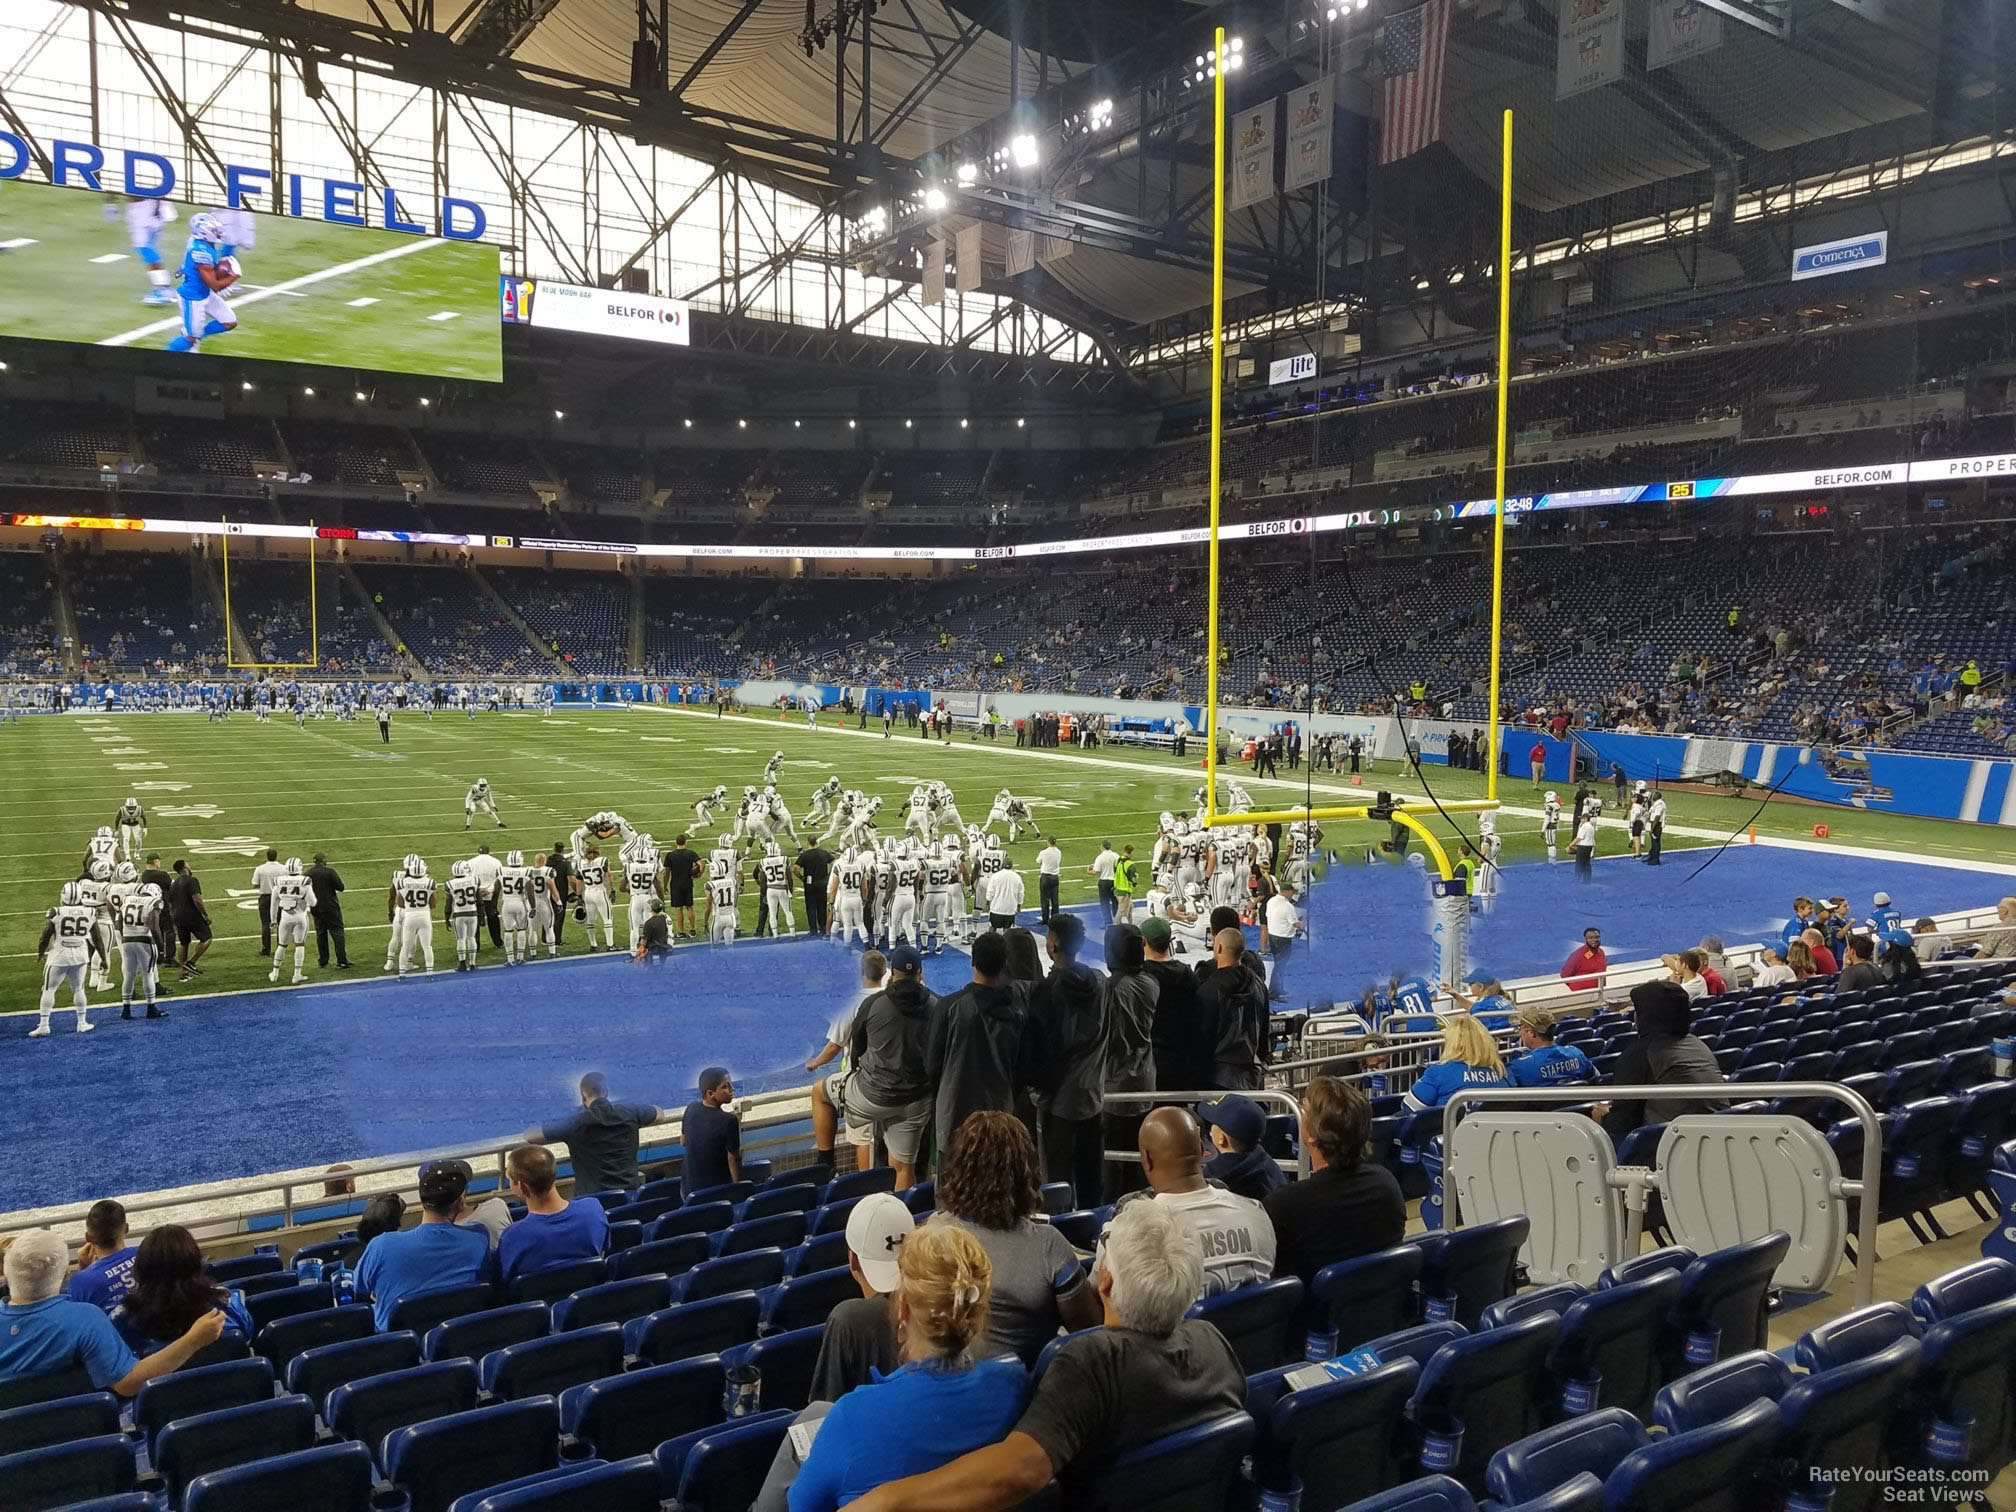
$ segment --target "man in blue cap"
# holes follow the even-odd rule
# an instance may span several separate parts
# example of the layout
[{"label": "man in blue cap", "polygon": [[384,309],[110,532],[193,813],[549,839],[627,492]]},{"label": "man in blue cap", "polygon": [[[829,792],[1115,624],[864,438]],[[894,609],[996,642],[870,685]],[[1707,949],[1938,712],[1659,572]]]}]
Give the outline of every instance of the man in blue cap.
[{"label": "man in blue cap", "polygon": [[1267,1125],[1264,1110],[1249,1098],[1234,1094],[1201,1105],[1197,1112],[1216,1154],[1204,1165],[1204,1177],[1249,1200],[1262,1201],[1270,1191],[1283,1184],[1285,1177],[1278,1163],[1261,1147]]}]

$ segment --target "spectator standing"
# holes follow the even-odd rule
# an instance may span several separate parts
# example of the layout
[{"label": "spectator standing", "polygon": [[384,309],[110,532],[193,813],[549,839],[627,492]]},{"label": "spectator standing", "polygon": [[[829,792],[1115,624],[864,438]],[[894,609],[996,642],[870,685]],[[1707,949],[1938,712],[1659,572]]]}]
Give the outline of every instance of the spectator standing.
[{"label": "spectator standing", "polygon": [[1050,920],[1046,942],[1051,969],[1031,999],[1030,1044],[1035,1053],[1031,1076],[1041,1114],[1043,1168],[1047,1180],[1069,1183],[1077,1206],[1095,1206],[1102,1188],[1102,1118],[1107,1028],[1106,981],[1078,959],[1084,940],[1084,924],[1074,915],[1059,913]]},{"label": "spectator standing", "polygon": [[439,1160],[421,1168],[418,1185],[423,1217],[416,1228],[381,1234],[366,1246],[356,1270],[358,1295],[371,1297],[375,1323],[380,1332],[386,1330],[400,1301],[418,1293],[492,1280],[494,1268],[489,1237],[481,1228],[461,1226],[466,1191],[473,1174],[467,1161]]},{"label": "spectator standing", "polygon": [[1108,841],[1102,841],[1101,849],[1086,870],[1097,881],[1099,902],[1104,915],[1104,923],[1113,922],[1117,906],[1114,876],[1120,857]]},{"label": "spectator standing", "polygon": [[[1141,931],[1130,923],[1120,922],[1108,927],[1104,941],[1107,1037],[1105,1052],[1105,1093],[1152,1093],[1156,1088],[1153,1036],[1160,982],[1145,972],[1145,942]],[[1112,1106],[1105,1114],[1102,1138],[1108,1148],[1132,1148],[1137,1140],[1146,1104],[1126,1103]],[[1109,1203],[1139,1186],[1138,1173],[1129,1164],[1103,1164],[1103,1199]]]},{"label": "spectator standing", "polygon": [[942,999],[930,1025],[926,1075],[935,1092],[935,1138],[941,1163],[956,1132],[969,1114],[984,1110],[1013,1111],[1019,1085],[1029,1013],[1030,988],[1006,979],[1008,945],[1003,934],[992,929],[978,936],[971,947],[972,979],[964,988]]},{"label": "spectator standing", "polygon": [[1528,754],[1531,784],[1536,790],[1545,785],[1547,748],[1544,742],[1536,739]]},{"label": "spectator standing", "polygon": [[1059,892],[1062,858],[1054,837],[1045,835],[1043,848],[1039,851],[1036,859],[1039,888],[1039,914],[1041,921],[1047,925],[1052,916],[1059,911]]},{"label": "spectator standing", "polygon": [[1276,1243],[1271,1221],[1259,1203],[1208,1183],[1204,1174],[1204,1145],[1196,1121],[1186,1109],[1165,1107],[1153,1110],[1142,1123],[1138,1146],[1144,1175],[1158,1202],[1181,1211],[1197,1235],[1204,1258],[1205,1293],[1212,1294],[1268,1279],[1273,1270]]},{"label": "spectator standing", "polygon": [[109,1313],[124,1297],[131,1286],[137,1247],[130,1244],[126,1210],[118,1201],[107,1199],[94,1202],[85,1218],[85,1241],[78,1254],[78,1271],[69,1281],[66,1292],[70,1300],[87,1303]]},{"label": "spectator standing", "polygon": [[681,1139],[684,1150],[681,1174],[682,1196],[689,1200],[695,1192],[741,1180],[740,1118],[725,1109],[735,1096],[733,1082],[726,1068],[716,1066],[704,1069],[697,1079],[698,1100],[689,1103],[682,1114]]},{"label": "spectator standing", "polygon": [[[1692,1004],[1678,983],[1648,980],[1633,987],[1630,995],[1638,1033],[1625,1044],[1613,1073],[1614,1085],[1720,1085],[1725,1080],[1711,1050],[1689,1031]],[[1599,1104],[1592,1113],[1616,1142],[1648,1121],[1666,1122],[1687,1114],[1717,1112],[1723,1104],[1722,1098],[1647,1104],[1635,1100]]]},{"label": "spectator standing", "polygon": [[1386,1167],[1366,1159],[1371,1118],[1369,1101],[1354,1085],[1334,1077],[1318,1074],[1302,1093],[1299,1117],[1301,1145],[1308,1155],[1311,1173],[1307,1178],[1284,1184],[1263,1199],[1276,1236],[1275,1273],[1297,1275],[1308,1288],[1323,1267],[1399,1244],[1405,1225],[1405,1204],[1398,1182]]},{"label": "spectator standing", "polygon": [[1574,832],[1572,848],[1576,878],[1585,883],[1593,881],[1593,859],[1597,844],[1598,827],[1595,814],[1585,808],[1577,820]]},{"label": "spectator standing", "polygon": [[1204,1165],[1204,1178],[1244,1198],[1260,1202],[1286,1179],[1278,1163],[1262,1148],[1266,1127],[1266,1115],[1257,1103],[1235,1093],[1199,1106],[1198,1117],[1215,1152]]},{"label": "spectator standing", "polygon": [[1143,973],[1156,982],[1158,991],[1151,1037],[1157,1089],[1175,1091],[1200,1090],[1209,1068],[1203,1064],[1210,1046],[1200,1046],[1197,1018],[1197,978],[1189,967],[1170,958],[1174,932],[1167,918],[1149,917],[1140,926],[1144,949]]},{"label": "spectator standing", "polygon": [[1262,1084],[1263,1053],[1266,1045],[1269,1016],[1266,988],[1246,959],[1245,938],[1237,926],[1217,929],[1212,937],[1213,969],[1198,982],[1197,1013],[1200,1047],[1209,1046],[1210,1074],[1205,1087],[1238,1091],[1258,1090]]},{"label": "spectator standing", "polygon": [[1582,943],[1565,961],[1560,973],[1569,988],[1580,991],[1593,989],[1601,986],[1607,974],[1607,956],[1602,947],[1600,930],[1594,927],[1584,929]]},{"label": "spectator standing", "polygon": [[[806,1072],[814,1072],[837,1059],[841,1061],[839,1069],[813,1082],[810,1099],[817,1163],[833,1166],[836,1140],[844,1103],[848,1071],[847,1047],[851,1044],[853,1023],[860,1006],[883,990],[887,981],[887,959],[877,950],[864,951],[861,966],[861,983],[866,995],[847,1003],[828,1024],[825,1046],[804,1064]],[[872,1139],[860,1139],[854,1126],[849,1126],[850,1141],[857,1149],[857,1169],[870,1169],[873,1158]]]},{"label": "spectator standing", "polygon": [[1115,862],[1112,873],[1112,910],[1110,922],[1128,923],[1132,921],[1133,901],[1138,885],[1139,863],[1134,860],[1134,846],[1124,845],[1121,857]]},{"label": "spectator standing", "polygon": [[271,908],[273,887],[286,872],[278,857],[276,848],[268,847],[263,860],[252,870],[251,881],[256,891],[261,934],[261,954],[263,958],[271,958],[273,921]]},{"label": "spectator standing", "polygon": [[312,890],[313,900],[310,911],[315,927],[318,965],[327,968],[332,944],[338,969],[349,969],[340,895],[344,890],[344,884],[338,872],[328,864],[325,854],[319,851],[314,854],[311,867],[306,874]]},{"label": "spectator standing", "polygon": [[639,1129],[658,1122],[663,1110],[650,1104],[618,1104],[609,1099],[605,1075],[590,1071],[579,1082],[580,1109],[555,1124],[536,1127],[525,1136],[528,1144],[567,1143],[573,1171],[573,1192],[576,1199],[600,1192],[634,1190],[642,1184],[638,1167]]},{"label": "spectator standing", "polygon": [[890,977],[886,988],[863,1004],[855,1016],[850,1047],[851,1067],[843,1105],[848,1123],[886,1146],[898,1190],[914,1184],[919,1155],[932,1114],[933,1096],[928,1071],[929,1036],[939,1000],[922,984],[922,960],[914,946],[900,941],[889,954]]},{"label": "spectator standing", "polygon": [[1304,926],[1296,902],[1296,887],[1291,877],[1283,876],[1273,896],[1268,899],[1262,912],[1262,951],[1272,953],[1273,967],[1268,986],[1269,1002],[1287,1002],[1287,993],[1282,979],[1295,941]]},{"label": "spectator standing", "polygon": [[507,1284],[516,1278],[563,1264],[598,1258],[608,1251],[608,1223],[602,1203],[591,1199],[570,1202],[559,1194],[556,1183],[557,1166],[551,1151],[539,1145],[522,1145],[507,1154],[505,1173],[513,1194],[526,1205],[526,1215],[510,1224],[496,1239],[496,1260],[500,1282]]}]

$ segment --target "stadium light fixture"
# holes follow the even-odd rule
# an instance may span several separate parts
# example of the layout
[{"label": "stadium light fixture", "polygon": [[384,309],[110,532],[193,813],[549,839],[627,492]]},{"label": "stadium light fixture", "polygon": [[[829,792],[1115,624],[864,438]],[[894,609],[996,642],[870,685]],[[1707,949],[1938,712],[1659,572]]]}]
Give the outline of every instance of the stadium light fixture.
[{"label": "stadium light fixture", "polygon": [[1022,417],[1018,417],[1016,421],[1016,427],[1019,429],[1026,427],[1026,418]]},{"label": "stadium light fixture", "polygon": [[970,162],[965,162],[958,165],[955,174],[958,183],[962,186],[970,186],[977,181],[978,169],[976,165]]},{"label": "stadium light fixture", "polygon": [[431,406],[431,399],[427,396],[422,395],[419,399],[419,406],[425,408]]},{"label": "stadium light fixture", "polygon": [[1010,142],[1011,159],[1016,167],[1024,169],[1034,168],[1039,163],[1039,151],[1035,137],[1027,133],[1017,134]]},{"label": "stadium light fixture", "polygon": [[690,417],[684,419],[683,424],[684,428],[691,430],[694,423]]},{"label": "stadium light fixture", "polygon": [[354,393],[353,397],[355,402],[360,403],[367,403],[368,397],[364,391],[359,390]]},{"label": "stadium light fixture", "polygon": [[847,425],[850,430],[854,430],[857,425],[857,421],[852,418],[848,418]]},{"label": "stadium light fixture", "polygon": [[241,381],[241,392],[251,392],[255,386],[250,380]]},{"label": "stadium light fixture", "polygon": [[802,420],[798,419],[793,419],[793,425],[794,429],[802,429]]},{"label": "stadium light fixture", "polygon": [[748,423],[746,418],[738,418],[737,424],[739,429],[747,429]]},{"label": "stadium light fixture", "polygon": [[934,185],[925,191],[923,202],[926,209],[933,212],[943,211],[948,203],[948,197],[942,188]]},{"label": "stadium light fixture", "polygon": [[303,391],[303,395],[310,398],[315,397],[315,389],[311,386],[304,386]]},{"label": "stadium light fixture", "polygon": [[564,411],[556,408],[553,412],[553,416],[556,421],[564,421],[565,415]]},{"label": "stadium light fixture", "polygon": [[906,417],[904,424],[906,429],[913,428],[915,422],[911,419]]},{"label": "stadium light fixture", "polygon": [[962,417],[959,422],[959,425],[962,430],[969,428],[969,419]]},{"label": "stadium light fixture", "polygon": [[0,361],[0,372],[3,372],[7,370],[7,365],[5,361]]}]

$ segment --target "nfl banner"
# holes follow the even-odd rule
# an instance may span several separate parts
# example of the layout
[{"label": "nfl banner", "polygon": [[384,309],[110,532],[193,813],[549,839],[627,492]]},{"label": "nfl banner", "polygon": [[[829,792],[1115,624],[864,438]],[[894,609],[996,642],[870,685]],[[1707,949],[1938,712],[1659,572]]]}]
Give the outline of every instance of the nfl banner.
[{"label": "nfl banner", "polygon": [[1333,160],[1334,78],[1327,76],[1284,97],[1287,116],[1287,146],[1283,187],[1291,191],[1320,183],[1331,177]]},{"label": "nfl banner", "polygon": [[1269,100],[1264,105],[1239,112],[1233,125],[1231,178],[1226,205],[1232,209],[1246,208],[1274,195],[1277,189],[1274,165],[1275,126],[1279,100]]},{"label": "nfl banner", "polygon": [[947,255],[947,245],[943,240],[933,239],[924,244],[924,261],[922,283],[922,304],[927,307],[942,304],[945,292],[945,270]]},{"label": "nfl banner", "polygon": [[977,222],[956,232],[956,262],[955,267],[956,287],[961,293],[977,291],[982,283],[982,225]]},{"label": "nfl banner", "polygon": [[1650,0],[1649,23],[1647,39],[1647,69],[1658,69],[1713,51],[1722,44],[1722,16],[1700,0]]},{"label": "nfl banner", "polygon": [[1566,99],[1615,82],[1624,77],[1625,0],[1563,0],[1559,13],[1557,55],[1557,100]]},{"label": "nfl banner", "polygon": [[1012,277],[1031,271],[1035,265],[1035,232],[1024,229],[1012,229],[1008,232],[1006,254],[1006,275]]}]

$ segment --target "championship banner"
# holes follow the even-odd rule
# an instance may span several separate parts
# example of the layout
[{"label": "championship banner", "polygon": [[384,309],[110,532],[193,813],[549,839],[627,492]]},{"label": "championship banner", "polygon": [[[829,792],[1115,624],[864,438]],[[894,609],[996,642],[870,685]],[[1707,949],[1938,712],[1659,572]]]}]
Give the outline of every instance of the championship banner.
[{"label": "championship banner", "polygon": [[1327,76],[1284,97],[1287,115],[1287,146],[1284,175],[1284,188],[1291,191],[1323,182],[1332,176],[1335,79]]},{"label": "championship banner", "polygon": [[945,292],[945,269],[948,245],[942,240],[934,239],[925,243],[921,303],[927,307],[943,304]]},{"label": "championship banner", "polygon": [[1721,14],[1699,0],[1650,0],[1647,41],[1647,69],[1658,69],[1713,51],[1721,46],[1723,39]]},{"label": "championship banner", "polygon": [[1269,100],[1264,105],[1240,112],[1235,119],[1232,134],[1233,153],[1227,207],[1234,210],[1246,208],[1274,195],[1277,189],[1274,168],[1275,127],[1279,100]]},{"label": "championship banner", "polygon": [[1033,270],[1036,260],[1035,251],[1036,235],[1033,231],[1024,229],[1012,229],[1008,232],[1006,256],[1006,275],[1011,278]]},{"label": "championship banner", "polygon": [[961,293],[978,291],[981,286],[983,261],[982,246],[982,225],[977,222],[958,231],[955,236],[956,254],[955,273],[956,287]]},{"label": "championship banner", "polygon": [[1563,100],[1615,82],[1624,77],[1625,0],[1563,0],[1558,23],[1557,62],[1557,100]]}]

